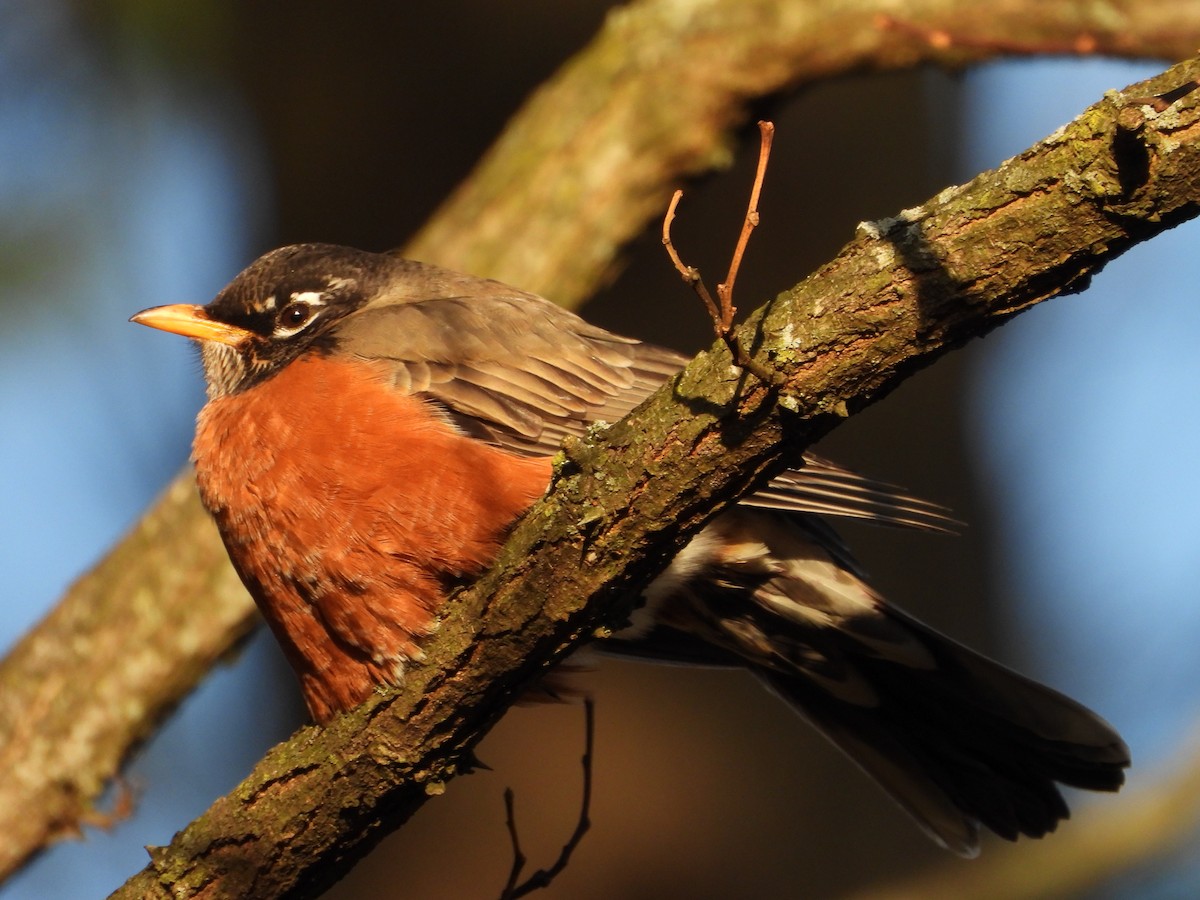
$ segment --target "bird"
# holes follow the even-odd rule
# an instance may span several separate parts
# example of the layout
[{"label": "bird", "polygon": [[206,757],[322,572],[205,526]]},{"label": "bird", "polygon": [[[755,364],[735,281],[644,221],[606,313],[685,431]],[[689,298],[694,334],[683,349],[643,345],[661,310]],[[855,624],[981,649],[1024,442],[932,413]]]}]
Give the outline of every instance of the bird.
[{"label": "bird", "polygon": [[[403,676],[418,661],[449,593],[487,567],[514,524],[551,483],[553,458],[565,438],[625,415],[684,366],[685,356],[601,329],[534,293],[391,254],[311,242],[284,247],[255,259],[206,305],[174,304],[142,310],[131,321],[197,341],[207,386],[207,401],[198,415],[192,457],[197,485],[238,573],[294,668],[312,718],[322,724]],[[965,857],[977,854],[981,827],[1009,840],[1045,836],[1070,814],[1058,785],[1101,791],[1119,790],[1131,755],[1118,733],[1096,712],[932,630],[879,595],[828,520],[839,517],[934,531],[950,529],[947,510],[807,452],[801,466],[777,476],[755,493],[714,517],[645,589],[627,623],[601,643],[607,651],[653,660],[748,669],[883,787],[936,843]]]}]

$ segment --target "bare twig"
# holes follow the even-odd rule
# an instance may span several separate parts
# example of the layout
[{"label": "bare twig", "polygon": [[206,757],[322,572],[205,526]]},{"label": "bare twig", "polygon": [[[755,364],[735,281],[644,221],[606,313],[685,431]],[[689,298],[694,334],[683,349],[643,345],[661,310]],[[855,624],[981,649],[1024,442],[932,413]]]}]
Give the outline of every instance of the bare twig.
[{"label": "bare twig", "polygon": [[566,868],[574,851],[579,845],[590,827],[590,808],[592,792],[592,770],[594,739],[594,701],[587,697],[584,701],[585,721],[585,749],[581,761],[583,776],[583,791],[579,815],[574,832],[562,848],[556,861],[548,869],[540,869],[523,882],[517,884],[527,859],[520,847],[515,817],[514,798],[511,788],[505,790],[506,822],[513,850],[513,862],[508,880],[500,896],[501,900],[514,900],[546,887]]},{"label": "bare twig", "polygon": [[510,837],[513,859],[508,879],[504,888],[501,893],[501,900],[508,900],[513,897],[519,878],[527,859],[520,846],[519,835],[516,823],[514,793],[511,787],[504,790],[504,799],[506,815],[506,826]]},{"label": "bare twig", "polygon": [[718,300],[714,300],[697,268],[685,265],[674,246],[670,231],[682,193],[681,189],[675,191],[663,221],[662,241],[670,259],[685,282],[694,290],[704,303],[713,321],[716,337],[727,345],[736,364],[774,388],[783,389],[787,384],[780,375],[754,360],[742,345],[732,323],[737,311],[732,301],[734,286],[750,235],[759,222],[758,203],[769,159],[774,132],[773,122],[759,121],[760,149],[758,165],[741,231],[733,252],[725,281],[717,285]]},{"label": "bare twig", "polygon": [[697,268],[684,264],[673,244],[670,232],[671,226],[675,218],[677,206],[683,194],[682,190],[677,189],[673,195],[663,222],[662,241],[673,264],[685,282],[694,290],[704,303],[713,321],[715,330],[721,336],[723,319],[722,312],[713,298]]},{"label": "bare twig", "polygon": [[760,137],[760,150],[758,163],[749,201],[741,232],[733,253],[725,281],[716,286],[721,309],[721,327],[726,339],[731,332],[733,319],[736,314],[736,308],[733,304],[732,298],[737,275],[752,231],[759,223],[758,203],[764,178],[769,161],[774,132],[774,124],[768,121],[759,121]]}]

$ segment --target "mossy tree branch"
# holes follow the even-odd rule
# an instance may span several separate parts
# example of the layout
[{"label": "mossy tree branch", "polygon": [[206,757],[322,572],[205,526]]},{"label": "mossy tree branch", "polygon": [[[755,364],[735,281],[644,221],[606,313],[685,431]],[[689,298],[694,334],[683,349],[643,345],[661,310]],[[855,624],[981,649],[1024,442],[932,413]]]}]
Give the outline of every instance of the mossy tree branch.
[{"label": "mossy tree branch", "polygon": [[886,394],[913,371],[1044,299],[1079,290],[1111,258],[1200,211],[1200,110],[1195,93],[1158,115],[1131,101],[1200,79],[1200,62],[1192,61],[1095,104],[1064,129],[993,171],[887,221],[866,224],[835,259],[752,315],[740,334],[759,362],[778,371],[788,387],[779,393],[733,368],[723,344],[700,356],[646,404],[590,442],[571,445],[552,490],[519,525],[494,568],[455,601],[429,650],[429,664],[413,670],[403,689],[381,695],[322,729],[309,727],[270,752],[235,792],[220,799],[113,896],[123,897],[316,896],[470,762],[472,749],[523,685],[596,630],[618,622],[629,611],[629,596],[719,509],[790,461],[850,413]]}]

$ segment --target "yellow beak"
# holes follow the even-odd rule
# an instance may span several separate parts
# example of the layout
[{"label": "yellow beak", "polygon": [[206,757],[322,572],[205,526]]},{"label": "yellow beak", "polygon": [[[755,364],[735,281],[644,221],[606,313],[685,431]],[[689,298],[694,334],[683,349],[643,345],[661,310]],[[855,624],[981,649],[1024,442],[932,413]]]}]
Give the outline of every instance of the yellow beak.
[{"label": "yellow beak", "polygon": [[239,344],[255,334],[246,329],[212,320],[202,306],[186,304],[176,304],[150,308],[133,315],[129,321],[168,332],[200,340],[213,341],[232,346]]}]

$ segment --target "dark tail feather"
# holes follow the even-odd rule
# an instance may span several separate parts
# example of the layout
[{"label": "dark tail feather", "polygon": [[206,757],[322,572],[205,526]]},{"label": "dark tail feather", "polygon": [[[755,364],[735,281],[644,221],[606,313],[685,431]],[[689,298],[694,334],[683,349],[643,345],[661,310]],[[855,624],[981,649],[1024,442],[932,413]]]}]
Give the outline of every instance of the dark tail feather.
[{"label": "dark tail feather", "polygon": [[853,664],[878,698],[871,706],[840,699],[811,674],[760,667],[755,673],[871,775],[937,842],[964,856],[975,856],[980,824],[1011,841],[1022,835],[1042,837],[1070,815],[1057,784],[1113,792],[1122,785],[1130,757],[1126,745],[1108,723],[1076,702],[958,644],[894,610],[889,610],[929,651],[936,665],[920,669],[872,654],[859,644]]}]

